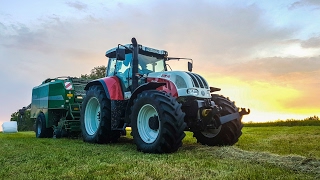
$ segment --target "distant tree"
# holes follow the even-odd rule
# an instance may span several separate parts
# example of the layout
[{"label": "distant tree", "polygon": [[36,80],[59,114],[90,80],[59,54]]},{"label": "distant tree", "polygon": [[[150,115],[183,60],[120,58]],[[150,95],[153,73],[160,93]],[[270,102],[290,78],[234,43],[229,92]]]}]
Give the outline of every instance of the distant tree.
[{"label": "distant tree", "polygon": [[10,121],[18,121],[19,117],[19,115],[18,111],[16,112],[15,112],[11,114],[11,118]]},{"label": "distant tree", "polygon": [[303,120],[308,121],[306,120],[313,121],[320,121],[320,118],[318,116],[314,115],[314,116],[309,117]]},{"label": "distant tree", "polygon": [[18,131],[30,131],[34,130],[34,120],[30,118],[30,110],[25,110],[27,111],[24,111],[23,115],[18,112],[20,111],[15,112],[11,114],[11,119],[9,120],[13,121],[17,121],[18,127]]},{"label": "distant tree", "polygon": [[92,79],[97,79],[105,77],[106,73],[106,66],[102,65],[103,66],[99,66],[95,67],[92,69],[90,74],[81,74],[81,77],[79,78]]}]

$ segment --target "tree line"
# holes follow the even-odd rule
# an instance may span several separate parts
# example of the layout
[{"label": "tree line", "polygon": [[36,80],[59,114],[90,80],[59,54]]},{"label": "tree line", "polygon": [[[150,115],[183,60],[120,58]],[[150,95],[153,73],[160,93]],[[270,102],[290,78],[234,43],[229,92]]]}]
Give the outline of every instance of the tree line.
[{"label": "tree line", "polygon": [[294,119],[281,120],[266,122],[249,122],[244,124],[245,127],[263,127],[280,126],[320,126],[320,119],[318,116],[314,115],[314,116],[309,117],[302,120]]}]

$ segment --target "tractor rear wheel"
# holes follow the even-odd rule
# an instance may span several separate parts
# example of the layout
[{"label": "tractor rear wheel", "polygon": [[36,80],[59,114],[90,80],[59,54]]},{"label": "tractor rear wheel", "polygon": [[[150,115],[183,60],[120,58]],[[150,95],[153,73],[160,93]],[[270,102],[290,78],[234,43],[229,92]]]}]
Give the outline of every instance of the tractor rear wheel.
[{"label": "tractor rear wheel", "polygon": [[36,125],[35,129],[36,137],[39,138],[49,138],[53,137],[53,129],[51,128],[46,128],[46,124],[45,115],[42,113],[40,113],[37,118],[36,121]]},{"label": "tractor rear wheel", "polygon": [[132,130],[132,134],[138,150],[143,152],[150,153],[169,153],[177,151],[182,145],[182,140],[185,136],[184,130],[186,126],[184,119],[184,114],[181,109],[181,105],[170,95],[166,93],[155,90],[149,90],[143,92],[139,94],[135,100],[131,110],[132,114],[130,115],[131,121]]},{"label": "tractor rear wheel", "polygon": [[[241,117],[240,120],[236,119],[221,125],[221,126],[215,129],[208,129],[204,131],[202,131],[194,132],[194,137],[196,137],[197,141],[202,144],[212,146],[216,146],[231,145],[235,144],[238,140],[242,133],[241,131],[243,127],[243,125],[241,122]],[[211,99],[220,107],[222,108],[220,115],[222,116],[238,112],[238,109],[233,102],[222,96],[221,95],[213,94]]]},{"label": "tractor rear wheel", "polygon": [[91,86],[87,92],[82,104],[81,115],[80,119],[83,141],[91,143],[107,143],[116,141],[120,137],[120,133],[113,133],[111,130],[111,104],[105,93],[103,87],[95,85]]}]

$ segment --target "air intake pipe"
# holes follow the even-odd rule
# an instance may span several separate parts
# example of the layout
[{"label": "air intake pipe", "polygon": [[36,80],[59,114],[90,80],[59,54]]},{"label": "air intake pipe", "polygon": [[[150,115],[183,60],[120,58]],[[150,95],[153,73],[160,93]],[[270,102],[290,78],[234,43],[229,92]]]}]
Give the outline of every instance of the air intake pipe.
[{"label": "air intake pipe", "polygon": [[132,93],[138,86],[138,75],[137,77],[138,69],[138,59],[139,49],[138,44],[135,38],[133,37],[131,40],[133,48],[133,54],[132,71],[132,91],[131,89]]}]

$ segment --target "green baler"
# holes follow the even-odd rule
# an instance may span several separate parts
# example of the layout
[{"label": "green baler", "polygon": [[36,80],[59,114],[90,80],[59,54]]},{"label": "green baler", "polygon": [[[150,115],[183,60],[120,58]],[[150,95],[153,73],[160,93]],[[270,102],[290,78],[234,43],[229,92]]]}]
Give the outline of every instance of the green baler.
[{"label": "green baler", "polygon": [[77,136],[81,132],[80,127],[80,111],[82,100],[85,95],[84,87],[89,81],[89,80],[70,77],[58,77],[53,79],[49,78],[42,82],[42,84],[33,88],[32,93],[31,114],[31,118],[35,120],[35,127],[36,137],[41,138],[54,136],[58,138],[64,136]]}]

